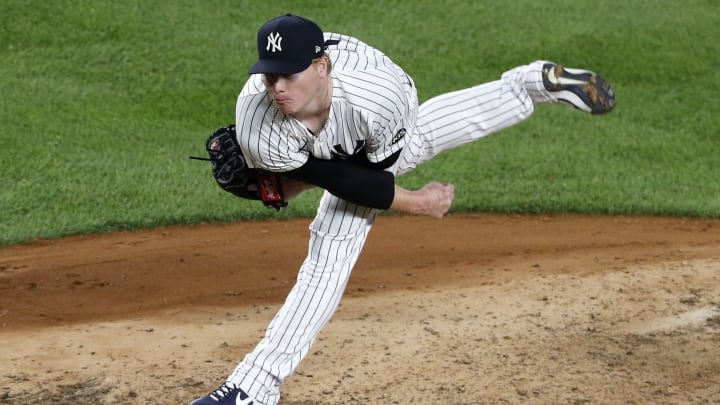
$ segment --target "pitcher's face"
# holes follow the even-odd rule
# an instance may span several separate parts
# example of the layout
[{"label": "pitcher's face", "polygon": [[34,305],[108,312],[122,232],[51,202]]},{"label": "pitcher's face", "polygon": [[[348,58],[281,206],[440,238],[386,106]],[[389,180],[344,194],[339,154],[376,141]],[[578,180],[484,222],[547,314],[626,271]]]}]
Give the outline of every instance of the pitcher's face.
[{"label": "pitcher's face", "polygon": [[278,110],[287,115],[299,116],[315,114],[313,110],[317,106],[325,94],[325,85],[327,78],[326,66],[321,59],[317,59],[306,69],[300,72],[287,75],[263,74],[263,82],[268,92],[271,96]]}]

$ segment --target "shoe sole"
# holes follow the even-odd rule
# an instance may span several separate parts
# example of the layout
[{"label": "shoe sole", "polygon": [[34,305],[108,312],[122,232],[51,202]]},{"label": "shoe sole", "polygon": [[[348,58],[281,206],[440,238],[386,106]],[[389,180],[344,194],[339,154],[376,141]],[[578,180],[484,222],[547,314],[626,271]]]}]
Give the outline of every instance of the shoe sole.
[{"label": "shoe sole", "polygon": [[[568,92],[571,94],[557,94],[556,98],[581,110],[589,112],[594,115],[604,114],[610,112],[615,106],[615,94],[614,90],[604,78],[590,71],[564,68],[560,65],[553,65],[553,70],[554,82],[548,77],[546,83],[550,85],[548,89],[554,92]],[[578,106],[578,101],[588,107],[589,111]]]}]

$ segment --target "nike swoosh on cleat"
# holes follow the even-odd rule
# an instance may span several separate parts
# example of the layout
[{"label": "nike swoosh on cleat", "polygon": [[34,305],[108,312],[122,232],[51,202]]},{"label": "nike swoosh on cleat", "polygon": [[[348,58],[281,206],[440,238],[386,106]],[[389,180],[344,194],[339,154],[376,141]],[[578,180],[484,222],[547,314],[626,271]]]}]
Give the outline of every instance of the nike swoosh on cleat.
[{"label": "nike swoosh on cleat", "polygon": [[238,393],[235,399],[235,401],[236,405],[248,405],[253,403],[252,399],[249,396],[244,399],[241,399],[241,393]]},{"label": "nike swoosh on cleat", "polygon": [[547,76],[548,81],[553,84],[561,86],[574,85],[584,85],[590,83],[587,81],[568,78],[560,77],[555,76],[555,69],[549,69]]}]

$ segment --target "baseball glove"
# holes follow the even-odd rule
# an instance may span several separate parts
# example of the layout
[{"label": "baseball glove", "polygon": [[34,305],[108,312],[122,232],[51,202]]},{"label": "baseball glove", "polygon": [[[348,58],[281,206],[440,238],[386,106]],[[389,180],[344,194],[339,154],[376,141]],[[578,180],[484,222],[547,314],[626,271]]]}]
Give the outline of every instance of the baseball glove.
[{"label": "baseball glove", "polygon": [[287,206],[281,187],[280,176],[274,173],[265,170],[249,168],[239,146],[236,136],[235,124],[217,129],[207,140],[206,147],[212,166],[212,173],[217,183],[222,189],[239,197],[251,200],[260,200],[267,208],[273,208],[278,211],[282,208]]}]

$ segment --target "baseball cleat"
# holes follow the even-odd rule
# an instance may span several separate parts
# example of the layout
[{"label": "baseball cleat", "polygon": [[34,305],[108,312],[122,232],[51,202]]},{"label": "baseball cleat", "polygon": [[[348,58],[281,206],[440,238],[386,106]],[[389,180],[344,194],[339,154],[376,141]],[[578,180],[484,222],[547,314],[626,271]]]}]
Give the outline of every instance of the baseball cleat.
[{"label": "baseball cleat", "polygon": [[217,389],[205,397],[199,398],[191,402],[189,405],[252,405],[256,403],[251,397],[242,390],[230,382],[225,382]]},{"label": "baseball cleat", "polygon": [[560,65],[547,62],[543,67],[542,73],[544,86],[558,101],[563,102],[583,111],[593,114],[603,114],[611,111],[615,105],[615,92],[605,79],[591,71],[586,70],[565,68]]}]

